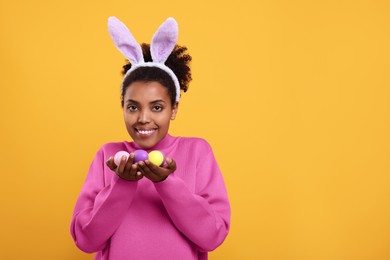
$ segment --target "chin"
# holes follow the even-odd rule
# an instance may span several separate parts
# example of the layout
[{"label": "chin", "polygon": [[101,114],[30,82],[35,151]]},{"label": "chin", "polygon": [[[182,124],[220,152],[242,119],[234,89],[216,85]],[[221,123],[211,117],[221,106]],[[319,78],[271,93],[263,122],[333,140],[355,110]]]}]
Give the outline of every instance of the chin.
[{"label": "chin", "polygon": [[160,140],[143,140],[139,138],[136,138],[132,137],[133,141],[139,146],[142,148],[147,149],[152,147],[156,145],[159,141]]}]

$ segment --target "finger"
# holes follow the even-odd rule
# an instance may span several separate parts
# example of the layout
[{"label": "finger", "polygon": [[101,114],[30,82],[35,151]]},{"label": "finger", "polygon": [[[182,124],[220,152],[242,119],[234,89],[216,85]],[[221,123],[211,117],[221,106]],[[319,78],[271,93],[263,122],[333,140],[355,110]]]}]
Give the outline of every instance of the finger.
[{"label": "finger", "polygon": [[131,153],[129,156],[125,166],[125,170],[124,168],[125,171],[130,171],[132,167],[134,159],[134,153]]},{"label": "finger", "polygon": [[125,171],[121,173],[119,172],[117,173],[119,177],[128,181],[137,181],[143,178],[144,177],[141,172],[137,172],[137,166],[136,164],[132,164],[130,169],[129,171]]},{"label": "finger", "polygon": [[142,162],[138,162],[137,165],[137,170],[143,174],[143,175],[148,176],[150,175],[150,171],[147,171],[148,169],[144,162],[145,161],[140,161]]},{"label": "finger", "polygon": [[152,174],[150,179],[156,182],[157,182],[165,180],[167,177],[171,172],[170,170],[166,168],[160,167],[154,164],[147,160],[145,162],[146,165],[149,169]]},{"label": "finger", "polygon": [[106,164],[111,170],[115,171],[115,170],[117,167],[114,162],[114,158],[112,156],[108,158],[106,162]]},{"label": "finger", "polygon": [[172,171],[172,172],[176,170],[176,162],[171,158],[167,158],[167,160],[166,160],[168,168]]},{"label": "finger", "polygon": [[143,178],[144,176],[141,172],[136,170],[135,176],[135,180],[139,180]]},{"label": "finger", "polygon": [[138,169],[143,175],[152,180],[156,179],[159,176],[156,176],[146,164],[145,162],[147,161],[143,161],[138,163]]},{"label": "finger", "polygon": [[146,162],[145,160],[145,164],[148,166],[152,173],[154,173],[155,176],[156,177],[151,180],[155,182],[160,182],[165,180],[172,172],[169,168],[163,167],[159,167],[155,165],[147,160]]},{"label": "finger", "polygon": [[144,162],[147,167],[148,167],[151,172],[157,175],[160,175],[161,173],[161,167],[158,166],[152,163],[148,160],[144,161]]},{"label": "finger", "polygon": [[137,166],[136,164],[132,164],[130,169],[128,173],[129,178],[132,180],[136,180],[141,179],[138,177],[142,177],[141,174],[142,176],[141,172],[138,176],[137,171]]},{"label": "finger", "polygon": [[118,174],[123,175],[124,169],[126,165],[126,157],[124,154],[121,158],[120,163],[117,169]]},{"label": "finger", "polygon": [[162,167],[166,168],[169,167],[170,162],[171,164],[172,158],[168,157],[165,159],[164,165],[163,163]]}]

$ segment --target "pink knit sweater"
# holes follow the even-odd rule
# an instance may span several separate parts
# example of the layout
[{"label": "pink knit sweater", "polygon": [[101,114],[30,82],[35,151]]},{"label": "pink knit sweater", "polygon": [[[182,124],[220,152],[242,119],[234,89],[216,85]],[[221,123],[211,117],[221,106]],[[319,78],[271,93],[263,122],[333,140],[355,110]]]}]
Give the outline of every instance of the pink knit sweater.
[{"label": "pink knit sweater", "polygon": [[157,149],[175,160],[177,164],[177,170],[162,182],[154,183],[145,177],[138,181],[128,181],[121,179],[105,165],[105,161],[118,151],[123,150],[130,152],[140,148],[133,142],[111,143],[105,144],[97,153],[92,163],[76,204],[71,225],[71,234],[77,246],[82,250],[89,253],[97,252],[95,259],[126,260],[132,259],[137,260],[207,260],[207,252],[213,250],[221,244],[228,234],[230,222],[230,207],[224,182],[211,148],[205,140],[197,138],[172,137],[168,135],[154,147],[146,151]]}]

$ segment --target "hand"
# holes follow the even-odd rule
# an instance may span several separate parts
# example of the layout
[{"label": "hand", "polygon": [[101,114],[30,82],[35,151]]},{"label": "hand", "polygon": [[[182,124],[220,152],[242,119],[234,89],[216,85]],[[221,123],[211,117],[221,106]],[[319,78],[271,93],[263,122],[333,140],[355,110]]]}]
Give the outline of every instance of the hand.
[{"label": "hand", "polygon": [[154,182],[159,182],[164,180],[172,173],[176,170],[176,163],[173,159],[168,157],[163,165],[159,167],[155,165],[149,161],[148,160],[139,162],[137,163],[138,169],[141,173],[141,174],[149,179]]},{"label": "hand", "polygon": [[111,156],[106,162],[107,166],[113,171],[121,178],[130,181],[137,181],[144,177],[143,176],[140,171],[137,171],[137,165],[133,164],[134,160],[134,153],[131,153],[126,162],[126,156],[122,156],[119,166],[115,165],[114,160],[115,159]]}]

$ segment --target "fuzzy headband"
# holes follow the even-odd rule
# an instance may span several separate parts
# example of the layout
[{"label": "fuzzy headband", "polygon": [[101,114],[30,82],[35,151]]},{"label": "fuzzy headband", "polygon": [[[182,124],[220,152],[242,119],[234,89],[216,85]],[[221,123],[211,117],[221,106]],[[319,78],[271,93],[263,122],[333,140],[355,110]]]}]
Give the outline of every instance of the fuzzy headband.
[{"label": "fuzzy headband", "polygon": [[[180,85],[177,77],[171,69],[164,64],[173,50],[176,44],[178,36],[178,25],[174,18],[169,18],[158,28],[153,37],[150,45],[150,49],[152,58],[152,62],[145,62],[144,59],[141,47],[137,42],[127,27],[119,20],[115,17],[109,17],[108,22],[108,26],[109,32],[115,45],[118,49],[130,62],[132,66],[125,74],[123,81],[136,69],[140,67],[157,67],[168,73],[173,80],[176,90],[176,101],[178,102],[180,98]],[[124,87],[122,82],[122,89]]]}]

